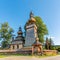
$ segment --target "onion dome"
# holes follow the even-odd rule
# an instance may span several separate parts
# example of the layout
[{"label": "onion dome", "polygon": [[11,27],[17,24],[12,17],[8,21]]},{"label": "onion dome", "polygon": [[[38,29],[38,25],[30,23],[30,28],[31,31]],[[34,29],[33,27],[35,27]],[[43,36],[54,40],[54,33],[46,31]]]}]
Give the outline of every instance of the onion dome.
[{"label": "onion dome", "polygon": [[41,44],[43,43],[39,42],[39,38],[36,38],[36,41],[31,45],[37,45],[35,46],[43,45]]},{"label": "onion dome", "polygon": [[27,23],[28,24],[35,23],[36,21],[34,17],[34,15],[31,11],[30,14],[30,18]]},{"label": "onion dome", "polygon": [[31,11],[30,13],[30,21],[35,22],[36,22],[35,17],[34,19],[34,15]]},{"label": "onion dome", "polygon": [[19,29],[17,33],[19,34],[17,35],[23,34],[21,27],[19,27]]}]

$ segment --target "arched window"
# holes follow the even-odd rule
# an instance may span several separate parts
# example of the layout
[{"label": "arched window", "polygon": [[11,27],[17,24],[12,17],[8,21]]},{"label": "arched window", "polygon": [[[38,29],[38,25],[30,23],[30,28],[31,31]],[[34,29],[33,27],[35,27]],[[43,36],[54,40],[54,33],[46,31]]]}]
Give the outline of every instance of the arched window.
[{"label": "arched window", "polygon": [[14,50],[14,46],[13,44],[13,48]]},{"label": "arched window", "polygon": [[17,45],[17,49],[19,49],[19,45]]}]

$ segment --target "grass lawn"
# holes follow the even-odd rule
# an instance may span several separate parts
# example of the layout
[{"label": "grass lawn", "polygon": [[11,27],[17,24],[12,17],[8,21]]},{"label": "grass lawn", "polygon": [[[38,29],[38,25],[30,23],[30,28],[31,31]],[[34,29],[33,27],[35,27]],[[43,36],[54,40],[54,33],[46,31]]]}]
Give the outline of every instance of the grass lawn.
[{"label": "grass lawn", "polygon": [[46,55],[39,56],[35,55],[36,56],[32,55],[34,56],[30,55],[26,55],[20,54],[15,54],[13,55],[0,55],[0,58],[2,58],[10,56],[22,56],[33,57],[44,58],[46,57],[57,56],[57,55],[46,56]]},{"label": "grass lawn", "polygon": [[0,58],[8,57],[6,55],[0,55]]},{"label": "grass lawn", "polygon": [[41,56],[36,56],[34,57],[42,58],[49,57],[56,56],[58,55],[43,55]]},{"label": "grass lawn", "polygon": [[29,55],[17,54],[0,54],[0,58],[2,58],[12,56],[27,56],[31,57],[33,55]]}]

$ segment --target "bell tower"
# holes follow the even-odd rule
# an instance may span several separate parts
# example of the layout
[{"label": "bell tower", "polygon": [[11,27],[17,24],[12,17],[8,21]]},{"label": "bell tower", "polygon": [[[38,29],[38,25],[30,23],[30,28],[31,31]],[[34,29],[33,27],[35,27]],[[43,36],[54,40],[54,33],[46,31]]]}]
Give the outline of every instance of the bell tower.
[{"label": "bell tower", "polygon": [[37,27],[35,23],[36,23],[36,21],[34,17],[34,15],[31,11],[30,13],[30,17],[26,24],[26,28],[25,26],[26,31],[25,44],[25,46],[32,46],[32,44],[36,41],[37,35]]}]

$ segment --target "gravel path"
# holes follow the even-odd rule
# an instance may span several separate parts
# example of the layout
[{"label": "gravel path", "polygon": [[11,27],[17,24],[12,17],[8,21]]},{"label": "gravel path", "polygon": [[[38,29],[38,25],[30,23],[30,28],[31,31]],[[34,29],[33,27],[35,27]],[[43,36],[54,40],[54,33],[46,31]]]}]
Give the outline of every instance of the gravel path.
[{"label": "gravel path", "polygon": [[60,60],[60,56],[56,56],[43,58],[39,58],[33,57],[21,56],[9,56],[11,57],[0,58],[0,60]]}]

